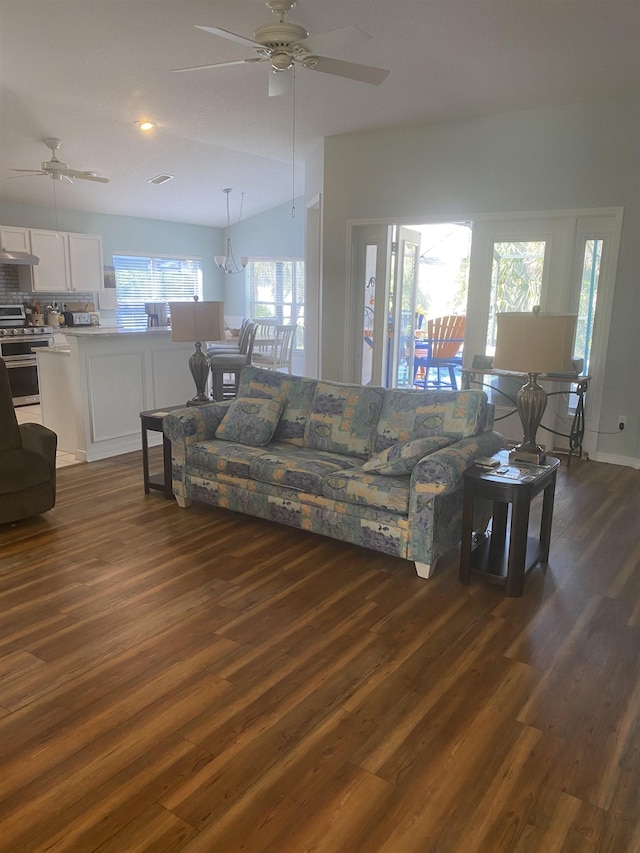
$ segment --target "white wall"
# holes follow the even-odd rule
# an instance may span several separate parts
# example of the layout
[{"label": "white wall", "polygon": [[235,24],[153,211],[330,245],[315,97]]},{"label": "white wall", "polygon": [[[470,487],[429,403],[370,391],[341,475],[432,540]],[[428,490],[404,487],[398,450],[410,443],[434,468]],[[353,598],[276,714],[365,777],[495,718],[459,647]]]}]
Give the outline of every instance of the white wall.
[{"label": "white wall", "polygon": [[325,378],[343,379],[347,276],[347,229],[349,221],[370,219],[418,221],[432,217],[471,218],[480,213],[624,207],[624,215],[603,402],[603,415],[626,413],[629,419],[623,435],[599,436],[598,453],[612,461],[639,460],[640,395],[630,384],[640,357],[640,336],[637,330],[640,317],[640,160],[638,155],[640,136],[640,99],[626,99],[621,101],[549,108],[425,126],[411,126],[326,138],[324,147],[323,228],[322,366]]}]

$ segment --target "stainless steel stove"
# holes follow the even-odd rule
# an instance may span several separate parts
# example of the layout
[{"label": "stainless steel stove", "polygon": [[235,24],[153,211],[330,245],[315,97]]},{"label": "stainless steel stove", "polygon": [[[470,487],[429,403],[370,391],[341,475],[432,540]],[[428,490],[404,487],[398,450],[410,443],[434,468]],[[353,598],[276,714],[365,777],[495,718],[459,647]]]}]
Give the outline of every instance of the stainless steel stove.
[{"label": "stainless steel stove", "polygon": [[40,402],[36,352],[38,348],[53,346],[53,329],[47,326],[27,326],[27,316],[24,305],[0,305],[0,354],[7,366],[13,401],[15,406],[30,405]]}]

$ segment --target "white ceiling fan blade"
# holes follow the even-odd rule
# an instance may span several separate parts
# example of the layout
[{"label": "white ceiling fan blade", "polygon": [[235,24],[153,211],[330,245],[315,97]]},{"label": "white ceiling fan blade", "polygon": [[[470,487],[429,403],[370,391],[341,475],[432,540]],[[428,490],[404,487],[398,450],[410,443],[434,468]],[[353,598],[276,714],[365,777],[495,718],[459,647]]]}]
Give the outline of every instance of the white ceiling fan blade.
[{"label": "white ceiling fan blade", "polygon": [[222,62],[199,66],[174,69],[171,70],[174,72],[196,71],[229,66],[247,64],[266,61],[266,58],[260,57],[250,58],[238,60]]},{"label": "white ceiling fan blade", "polygon": [[367,66],[321,56],[313,57],[313,63],[305,66],[314,70],[358,81],[375,85],[380,85],[390,73],[388,70],[371,66]]},{"label": "white ceiling fan blade", "polygon": [[108,183],[109,179],[95,175],[94,173],[86,171],[80,171],[69,169],[62,172],[64,177],[95,181],[97,182]]},{"label": "white ceiling fan blade", "polygon": [[272,69],[269,75],[269,85],[268,94],[270,97],[288,94],[292,91],[293,81],[293,69],[289,69],[282,71],[276,71]]},{"label": "white ceiling fan blade", "polygon": [[312,54],[343,53],[356,45],[369,41],[372,36],[356,27],[351,26],[308,37],[298,43]]},{"label": "white ceiling fan blade", "polygon": [[43,170],[23,169],[15,169],[15,168],[10,171],[25,173],[24,175],[18,175],[13,177],[27,176],[30,174],[43,175],[47,173]]},{"label": "white ceiling fan blade", "polygon": [[261,48],[264,46],[253,40],[220,28],[196,25],[197,28],[210,33],[246,46],[254,48]]}]

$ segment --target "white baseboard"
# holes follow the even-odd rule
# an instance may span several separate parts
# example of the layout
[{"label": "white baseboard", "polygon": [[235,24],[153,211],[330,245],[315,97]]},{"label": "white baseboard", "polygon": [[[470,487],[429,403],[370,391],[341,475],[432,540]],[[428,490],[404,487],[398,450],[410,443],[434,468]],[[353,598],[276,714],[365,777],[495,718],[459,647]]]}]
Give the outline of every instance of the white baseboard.
[{"label": "white baseboard", "polygon": [[632,457],[620,456],[615,454],[603,453],[598,453],[590,457],[595,461],[619,465],[636,469],[640,469],[640,459]]}]

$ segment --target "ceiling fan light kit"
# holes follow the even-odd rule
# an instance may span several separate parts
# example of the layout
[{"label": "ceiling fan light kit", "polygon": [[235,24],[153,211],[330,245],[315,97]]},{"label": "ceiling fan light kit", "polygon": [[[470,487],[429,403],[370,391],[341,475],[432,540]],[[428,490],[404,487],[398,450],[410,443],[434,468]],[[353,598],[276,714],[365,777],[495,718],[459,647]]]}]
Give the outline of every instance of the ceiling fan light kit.
[{"label": "ceiling fan light kit", "polygon": [[[227,218],[225,246],[226,250],[224,256],[220,255],[214,256],[214,260],[219,269],[224,273],[229,275],[242,273],[247,265],[249,259],[245,256],[240,257],[240,266],[236,261],[234,256],[230,234],[230,206],[229,199],[232,189],[226,187],[223,191],[226,197],[226,214]],[[242,214],[242,206],[245,193],[241,193],[241,204],[238,222],[240,222]]]}]

